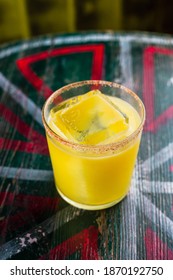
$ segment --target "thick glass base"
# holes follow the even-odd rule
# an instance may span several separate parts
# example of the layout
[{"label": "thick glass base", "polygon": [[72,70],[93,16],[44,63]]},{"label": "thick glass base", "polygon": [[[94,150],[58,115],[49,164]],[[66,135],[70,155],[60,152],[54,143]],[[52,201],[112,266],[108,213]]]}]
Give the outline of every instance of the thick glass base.
[{"label": "thick glass base", "polygon": [[57,188],[58,192],[63,199],[67,202],[73,206],[74,206],[81,209],[88,210],[99,210],[109,208],[115,205],[125,198],[125,197],[127,194],[127,193],[117,200],[104,204],[98,205],[90,205],[79,203],[70,199],[66,196]]}]

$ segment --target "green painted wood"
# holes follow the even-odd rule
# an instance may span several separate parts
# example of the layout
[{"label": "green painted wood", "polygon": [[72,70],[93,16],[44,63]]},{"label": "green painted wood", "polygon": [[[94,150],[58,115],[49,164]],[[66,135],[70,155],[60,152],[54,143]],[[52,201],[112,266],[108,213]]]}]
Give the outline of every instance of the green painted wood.
[{"label": "green painted wood", "polygon": [[[173,259],[173,111],[173,37],[164,35],[139,33],[88,32],[82,33],[55,35],[48,36],[1,46],[0,51],[0,211],[0,259],[153,259]],[[143,101],[146,107],[147,118],[130,192],[124,200],[115,206],[101,211],[88,211],[80,210],[69,205],[61,199],[55,188],[50,160],[41,119],[41,109],[46,99],[53,90],[72,82],[93,78],[107,80],[122,83],[136,92]],[[104,51],[103,57],[100,52],[100,62],[94,60],[94,52],[98,52],[101,47]]]}]

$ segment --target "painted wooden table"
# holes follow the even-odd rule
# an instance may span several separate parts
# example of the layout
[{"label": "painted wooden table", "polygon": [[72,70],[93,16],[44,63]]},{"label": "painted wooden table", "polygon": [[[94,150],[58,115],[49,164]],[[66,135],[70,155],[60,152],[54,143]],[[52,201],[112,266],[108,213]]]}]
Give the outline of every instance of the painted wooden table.
[{"label": "painted wooden table", "polygon": [[[127,259],[173,259],[173,37],[164,35],[104,32],[106,33],[86,33],[40,37],[30,41],[19,42],[8,45],[1,46],[0,51],[0,259]],[[132,182],[132,186],[129,194],[121,203],[109,209],[100,211],[85,211],[72,207],[62,200],[56,191],[43,127],[41,119],[41,109],[46,98],[56,89],[66,84],[84,79],[102,79],[122,83],[136,92],[145,103],[147,116],[142,141]]]}]

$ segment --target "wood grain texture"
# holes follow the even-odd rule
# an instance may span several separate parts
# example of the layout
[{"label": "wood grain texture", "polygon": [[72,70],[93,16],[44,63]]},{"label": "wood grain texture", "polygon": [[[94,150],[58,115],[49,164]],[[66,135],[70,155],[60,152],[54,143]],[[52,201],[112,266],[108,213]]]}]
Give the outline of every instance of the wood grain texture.
[{"label": "wood grain texture", "polygon": [[[42,37],[29,41],[18,42],[0,47],[0,245],[0,259],[102,259],[119,260],[128,259],[136,260],[149,259],[173,259],[173,109],[173,38],[168,36],[140,33],[117,33],[109,32],[55,35]],[[56,89],[72,82],[94,78],[119,82],[134,90],[144,102],[146,107],[147,117],[141,144],[129,194],[122,202],[106,210],[98,211],[88,211],[80,210],[69,205],[60,198],[55,188],[51,164],[46,143],[44,130],[41,120],[41,109],[47,97]],[[93,60],[95,52],[99,53],[98,59]],[[100,53],[100,48],[105,51]]]}]

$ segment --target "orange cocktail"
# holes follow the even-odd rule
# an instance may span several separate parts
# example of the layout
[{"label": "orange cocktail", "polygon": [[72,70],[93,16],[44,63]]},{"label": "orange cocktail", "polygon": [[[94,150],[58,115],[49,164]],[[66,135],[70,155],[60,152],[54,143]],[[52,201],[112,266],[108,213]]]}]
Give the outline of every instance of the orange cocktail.
[{"label": "orange cocktail", "polygon": [[64,199],[75,206],[86,209],[100,209],[109,207],[119,202],[128,192],[140,142],[141,134],[145,116],[145,111],[142,103],[138,97],[132,92],[122,86],[112,83],[101,81],[84,81],[64,87],[54,93],[47,101],[43,110],[43,120],[46,130],[47,138],[57,190]]}]

